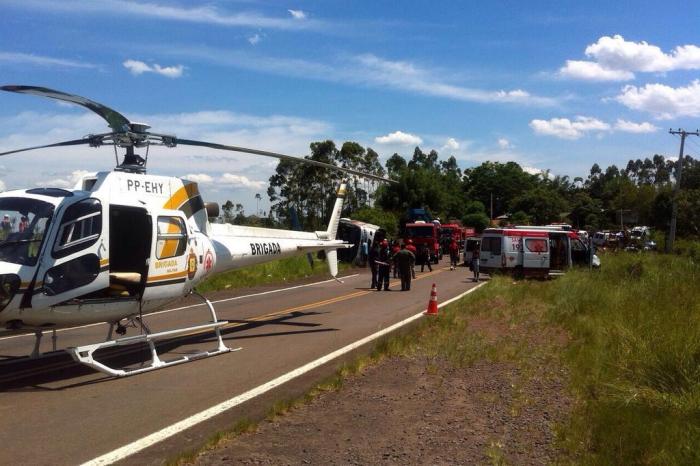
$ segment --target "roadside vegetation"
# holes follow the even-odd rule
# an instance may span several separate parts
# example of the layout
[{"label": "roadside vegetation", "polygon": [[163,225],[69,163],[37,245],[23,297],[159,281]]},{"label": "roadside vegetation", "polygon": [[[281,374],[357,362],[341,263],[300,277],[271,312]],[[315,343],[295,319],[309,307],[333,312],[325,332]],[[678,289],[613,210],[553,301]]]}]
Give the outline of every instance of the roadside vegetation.
[{"label": "roadside vegetation", "polygon": [[[600,271],[575,270],[553,281],[515,281],[508,277],[494,277],[486,286],[441,310],[438,319],[422,319],[413,328],[380,341],[370,354],[340,367],[334,376],[315,386],[305,395],[293,400],[281,400],[270,409],[269,417],[284,415],[298,405],[309,402],[322,393],[342,388],[344,380],[387,358],[408,357],[425,364],[426,371],[438,374],[443,363],[466,368],[481,360],[512,364],[517,367],[510,412],[514,415],[533,401],[532,392],[525,389],[529,381],[557,377],[568,381],[568,394],[573,399],[570,418],[556,426],[559,463],[588,464],[700,464],[700,342],[700,291],[696,284],[700,276],[700,264],[696,255],[697,245],[681,242],[678,254],[606,253]],[[225,434],[218,433],[205,448],[214,448],[222,440],[256,428],[246,419],[244,429],[237,425]],[[192,461],[197,453],[190,452],[173,461],[180,464]]]},{"label": "roadside vegetation", "polygon": [[[262,285],[266,284],[279,283],[297,280],[309,277],[330,277],[327,262],[314,257],[314,264],[312,268],[305,255],[270,262],[214,275],[195,287],[198,292],[202,293]],[[339,267],[340,272],[349,269],[351,265],[340,262]]]},{"label": "roadside vegetation", "polygon": [[[700,290],[697,286],[700,266],[695,256],[617,253],[605,255],[601,272],[576,270],[552,282],[523,281],[513,284],[509,278],[498,277],[482,290],[464,300],[450,310],[445,320],[458,319],[462,311],[506,319],[510,326],[534,317],[537,326],[563,329],[568,335],[568,342],[562,352],[555,353],[556,347],[542,341],[535,353],[525,353],[523,346],[503,345],[491,349],[491,354],[512,359],[527,368],[538,355],[562,363],[568,372],[575,401],[571,421],[559,427],[560,446],[566,457],[561,461],[583,464],[700,464],[700,422]],[[439,350],[449,354],[456,343],[448,338]],[[466,348],[461,358],[472,357],[473,350]],[[688,242],[684,250],[696,251]]]}]

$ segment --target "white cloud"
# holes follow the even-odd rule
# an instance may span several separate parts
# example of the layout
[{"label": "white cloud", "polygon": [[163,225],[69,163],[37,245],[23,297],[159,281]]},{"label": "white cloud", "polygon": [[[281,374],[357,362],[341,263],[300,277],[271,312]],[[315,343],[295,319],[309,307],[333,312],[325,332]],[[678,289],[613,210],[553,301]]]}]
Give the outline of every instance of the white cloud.
[{"label": "white cloud", "polygon": [[302,59],[258,55],[243,51],[197,46],[182,46],[180,47],[152,47],[148,49],[159,53],[194,60],[204,60],[218,65],[229,66],[304,79],[310,79],[392,89],[415,94],[434,96],[460,101],[484,103],[504,103],[535,106],[551,106],[557,104],[557,99],[533,95],[522,89],[492,91],[465,87],[448,83],[445,77],[450,75],[448,71],[404,61],[392,61],[383,59],[371,54],[338,57],[335,62],[318,62]]},{"label": "white cloud", "polygon": [[99,15],[120,16],[129,16],[139,18],[154,18],[163,20],[216,25],[224,27],[247,27],[266,28],[286,30],[315,28],[319,29],[325,26],[321,22],[308,20],[300,21],[293,17],[273,17],[255,12],[229,12],[213,6],[202,6],[188,7],[145,1],[106,0],[87,2],[80,0],[47,1],[43,0],[24,0],[15,3],[19,6],[44,11],[64,11],[73,14],[77,12]]},{"label": "white cloud", "polygon": [[492,91],[464,87],[450,84],[426,69],[410,62],[385,60],[372,54],[365,54],[354,57],[354,61],[365,70],[361,72],[354,71],[348,76],[371,83],[432,96],[444,97],[456,100],[484,103],[510,103],[545,106],[554,104],[555,100],[551,98],[535,96],[521,89]]},{"label": "white cloud", "polygon": [[89,171],[83,170],[76,170],[71,173],[62,177],[48,180],[43,180],[37,181],[36,185],[43,187],[51,187],[71,189],[75,187],[80,180],[85,176],[94,173]]},{"label": "white cloud", "polygon": [[405,133],[401,131],[395,131],[395,132],[382,136],[375,137],[375,142],[379,144],[387,144],[410,145],[419,145],[424,141],[419,137],[409,133]]},{"label": "white cloud", "polygon": [[693,45],[684,45],[675,47],[670,53],[663,52],[658,46],[652,45],[644,41],[638,42],[625,40],[620,34],[612,37],[604,36],[599,38],[597,42],[586,47],[585,55],[595,61],[582,61],[568,60],[565,66],[559,70],[560,76],[577,79],[604,81],[620,81],[634,79],[634,72],[666,72],[676,70],[693,70],[700,69],[700,47]]},{"label": "white cloud", "polygon": [[442,146],[441,150],[453,150],[451,151],[457,150],[461,147],[458,141],[454,138],[450,137],[446,141],[444,145]]},{"label": "white cloud", "polygon": [[305,12],[301,10],[297,10],[289,9],[288,11],[293,18],[297,20],[302,20],[307,18],[307,16]]},{"label": "white cloud", "polygon": [[508,139],[504,138],[500,138],[496,141],[500,149],[506,150],[514,148],[514,146]]},{"label": "white cloud", "polygon": [[629,85],[624,87],[619,95],[614,99],[629,108],[647,112],[653,115],[658,119],[670,119],[687,116],[694,117],[700,116],[700,80],[694,80],[688,86],[675,88],[661,84],[650,84],[640,87]]},{"label": "white cloud", "polygon": [[624,81],[634,79],[634,73],[624,70],[613,70],[602,67],[599,63],[586,61],[567,60],[566,65],[559,70],[559,75],[563,77],[593,81]]},{"label": "white cloud", "polygon": [[536,119],[531,121],[529,125],[535,133],[545,135],[554,136],[563,139],[568,139],[573,140],[581,138],[586,132],[597,131],[606,131],[610,129],[610,125],[602,121],[595,118],[582,116],[577,116],[573,121],[566,118],[553,118],[549,120],[542,120]]},{"label": "white cloud", "polygon": [[257,45],[262,39],[261,35],[257,33],[252,36],[248,37],[248,42],[252,45]]},{"label": "white cloud", "polygon": [[647,72],[662,72],[680,69],[700,69],[700,47],[693,45],[678,46],[669,54],[664,53],[658,46],[651,45],[644,41],[639,42],[627,41],[620,34],[612,37],[605,36],[600,38],[597,43],[589,45],[585,52],[587,56],[594,58],[603,66],[609,69],[625,70]]},{"label": "white cloud", "polygon": [[45,56],[30,54],[10,52],[0,52],[0,62],[27,65],[31,65],[47,67],[89,68],[90,69],[99,68],[95,64]]},{"label": "white cloud", "polygon": [[535,175],[552,180],[556,177],[548,170],[540,169],[535,167],[527,166],[521,166],[522,170],[527,173],[531,175]]},{"label": "white cloud", "polygon": [[228,173],[225,173],[217,180],[221,183],[229,185],[233,187],[239,187],[251,189],[266,189],[268,183],[264,181],[257,181],[251,180],[246,176]]},{"label": "white cloud", "polygon": [[183,178],[195,182],[199,184],[207,184],[212,183],[214,182],[214,178],[207,174],[201,173],[199,174],[189,174],[184,176]]},{"label": "white cloud", "polygon": [[614,127],[615,130],[624,132],[635,133],[650,133],[659,130],[659,128],[652,124],[648,122],[637,123],[628,121],[622,119],[618,119]]},{"label": "white cloud", "polygon": [[146,73],[153,73],[172,78],[178,78],[182,76],[184,69],[184,65],[179,65],[162,67],[157,64],[150,65],[144,62],[131,59],[129,59],[123,62],[123,66],[129,70],[132,74],[137,76]]}]

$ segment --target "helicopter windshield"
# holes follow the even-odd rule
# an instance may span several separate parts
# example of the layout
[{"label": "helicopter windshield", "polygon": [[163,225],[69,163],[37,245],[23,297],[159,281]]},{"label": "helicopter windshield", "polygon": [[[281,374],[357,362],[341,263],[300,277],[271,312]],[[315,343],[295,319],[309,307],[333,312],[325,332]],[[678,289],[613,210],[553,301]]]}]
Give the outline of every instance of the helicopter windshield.
[{"label": "helicopter windshield", "polygon": [[52,204],[38,200],[27,198],[9,197],[0,199],[0,215],[2,219],[0,223],[0,261],[4,261],[24,265],[36,265],[40,248],[51,218],[54,208]]}]

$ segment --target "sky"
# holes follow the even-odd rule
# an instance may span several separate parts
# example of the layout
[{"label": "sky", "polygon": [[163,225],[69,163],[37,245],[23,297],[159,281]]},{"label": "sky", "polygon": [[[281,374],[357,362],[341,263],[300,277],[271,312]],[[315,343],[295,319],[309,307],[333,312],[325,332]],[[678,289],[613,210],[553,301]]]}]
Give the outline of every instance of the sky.
[{"label": "sky", "polygon": [[[551,174],[586,177],[592,164],[625,166],[628,160],[659,155],[678,157],[679,138],[668,133],[669,128],[694,130],[700,126],[700,31],[691,2],[381,1],[296,0],[292,1],[218,0],[203,2],[159,0],[98,0],[88,1],[0,0],[0,84],[38,85],[90,98],[117,110],[133,121],[149,123],[156,132],[301,156],[308,155],[310,142],[331,139],[340,147],[347,140],[375,149],[384,161],[396,152],[409,159],[417,145],[426,152],[435,148],[443,159],[453,154],[463,169],[489,161],[514,161],[531,171],[549,170]],[[244,204],[247,214],[270,207],[265,190],[276,165],[275,160],[203,149],[153,147],[149,154],[149,173],[186,177],[198,182],[206,200]],[[103,120],[85,109],[32,96],[3,93],[0,97],[0,151],[61,141],[108,130]],[[0,190],[45,186],[71,187],[82,174],[113,168],[113,150],[81,147],[43,150],[7,156],[0,160]],[[700,158],[700,138],[688,137],[686,153]]]}]

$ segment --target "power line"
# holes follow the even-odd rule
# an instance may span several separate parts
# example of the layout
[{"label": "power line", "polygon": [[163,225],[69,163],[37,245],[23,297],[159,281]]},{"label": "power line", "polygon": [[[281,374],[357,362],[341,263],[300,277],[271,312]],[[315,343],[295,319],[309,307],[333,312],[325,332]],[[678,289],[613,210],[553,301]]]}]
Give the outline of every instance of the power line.
[{"label": "power line", "polygon": [[700,131],[688,132],[679,128],[677,131],[669,130],[669,133],[673,135],[680,135],[681,139],[679,155],[676,172],[676,182],[673,195],[672,206],[672,212],[668,240],[666,244],[665,250],[667,254],[672,251],[675,239],[678,208],[678,198],[680,189],[684,155],[684,145],[686,137],[690,135],[700,136]]}]

